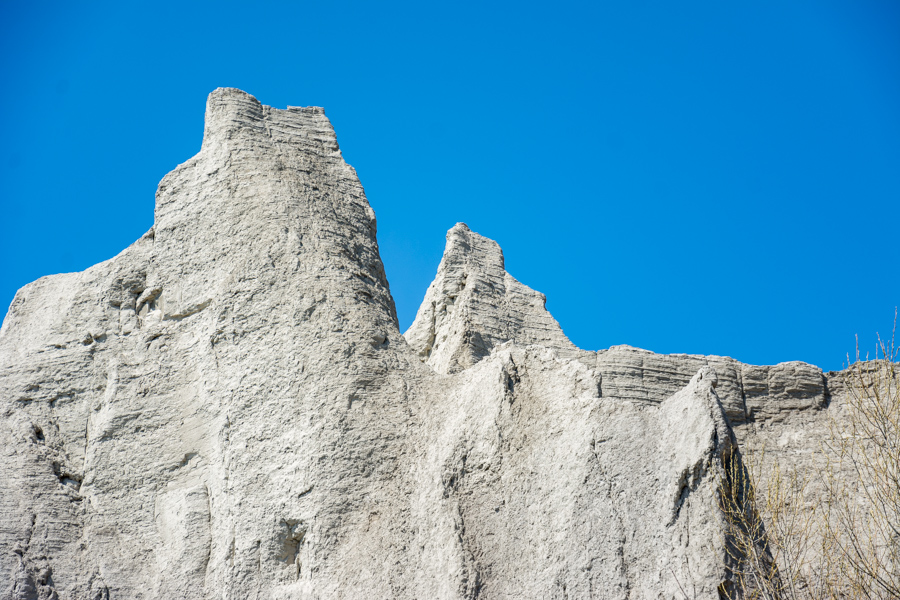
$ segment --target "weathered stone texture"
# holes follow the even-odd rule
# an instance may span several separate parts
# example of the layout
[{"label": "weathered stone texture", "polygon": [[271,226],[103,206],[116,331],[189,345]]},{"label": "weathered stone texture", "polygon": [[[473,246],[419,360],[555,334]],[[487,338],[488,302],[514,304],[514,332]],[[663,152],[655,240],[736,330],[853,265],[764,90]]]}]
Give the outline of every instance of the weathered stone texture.
[{"label": "weathered stone texture", "polygon": [[439,373],[454,373],[470,367],[504,342],[513,341],[520,345],[536,344],[557,349],[567,356],[576,356],[581,353],[563,333],[559,325],[545,308],[546,297],[522,284],[505,271],[503,254],[497,243],[469,230],[465,224],[459,223],[448,232],[446,249],[435,279],[428,289],[414,321],[404,337],[425,361]]},{"label": "weathered stone texture", "polygon": [[831,379],[802,362],[755,368],[724,357],[663,356],[625,346],[591,353],[574,347],[545,307],[545,298],[506,274],[499,245],[458,224],[447,235],[447,250],[411,329],[402,337],[376,241],[376,219],[353,169],[343,161],[331,126],[320,108],[271,109],[237,89],[218,89],[209,96],[202,150],[160,182],[153,228],[119,256],[79,273],[44,277],[19,291],[0,330],[0,598],[140,599],[165,598],[677,598],[683,585],[699,598],[714,598],[724,576],[723,522],[715,503],[716,475],[739,439],[775,439],[778,428],[824,411]]}]

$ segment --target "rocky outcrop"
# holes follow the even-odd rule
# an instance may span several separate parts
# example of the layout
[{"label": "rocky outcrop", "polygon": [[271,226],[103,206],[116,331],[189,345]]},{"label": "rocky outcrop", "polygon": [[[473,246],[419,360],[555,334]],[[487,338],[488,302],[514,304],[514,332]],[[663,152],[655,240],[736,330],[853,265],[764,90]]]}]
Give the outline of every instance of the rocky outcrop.
[{"label": "rocky outcrop", "polygon": [[828,377],[802,362],[755,368],[724,357],[662,356],[625,346],[592,353],[574,347],[544,306],[544,297],[507,275],[498,245],[459,224],[448,233],[446,253],[412,327],[402,337],[376,241],[376,221],[354,170],[343,161],[332,127],[320,108],[271,109],[237,89],[218,89],[209,96],[202,150],[163,179],[157,192],[154,228],[120,255],[80,273],[44,277],[19,291],[0,329],[0,598],[138,599],[143,598],[675,598],[688,588],[696,598],[715,598],[728,573],[724,563],[724,525],[714,497],[724,458],[744,439],[765,440],[828,406]]},{"label": "rocky outcrop", "polygon": [[404,337],[425,361],[439,373],[452,373],[464,370],[490,354],[493,349],[508,341],[521,345],[539,345],[555,349],[566,356],[585,355],[569,341],[556,321],[545,308],[546,297],[520,283],[505,271],[502,251],[496,242],[471,231],[465,224],[459,223],[448,232],[446,248],[435,279],[428,289],[414,321]]},{"label": "rocky outcrop", "polygon": [[748,421],[767,420],[780,420],[800,410],[823,408],[826,396],[825,377],[820,369],[802,362],[790,362],[772,366],[756,366],[744,364],[727,357],[687,355],[660,355],[627,346],[617,346],[597,353],[598,367],[604,375],[603,395],[644,403],[657,403],[681,389],[696,371],[704,366],[714,366],[719,378],[719,393],[726,411],[733,424],[742,424]]}]

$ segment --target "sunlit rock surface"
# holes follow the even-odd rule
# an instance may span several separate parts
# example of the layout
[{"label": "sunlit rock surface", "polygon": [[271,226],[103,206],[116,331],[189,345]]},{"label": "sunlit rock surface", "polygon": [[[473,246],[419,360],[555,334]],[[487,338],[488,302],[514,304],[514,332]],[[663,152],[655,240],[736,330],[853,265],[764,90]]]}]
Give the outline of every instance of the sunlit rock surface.
[{"label": "sunlit rock surface", "polygon": [[159,183],[154,228],[116,257],[80,273],[48,276],[20,289],[0,329],[0,599],[274,598],[682,598],[682,587],[696,598],[718,598],[717,587],[725,580],[724,525],[714,497],[723,459],[745,438],[804,448],[803,424],[820,418],[830,401],[828,378],[803,362],[756,368],[724,357],[664,356],[625,346],[592,353],[575,348],[545,308],[545,298],[506,273],[499,245],[459,224],[447,235],[447,250],[411,329],[402,337],[376,241],[376,219],[353,168],[344,163],[331,125],[320,108],[272,109],[237,89],[218,89],[209,96],[202,150]]}]

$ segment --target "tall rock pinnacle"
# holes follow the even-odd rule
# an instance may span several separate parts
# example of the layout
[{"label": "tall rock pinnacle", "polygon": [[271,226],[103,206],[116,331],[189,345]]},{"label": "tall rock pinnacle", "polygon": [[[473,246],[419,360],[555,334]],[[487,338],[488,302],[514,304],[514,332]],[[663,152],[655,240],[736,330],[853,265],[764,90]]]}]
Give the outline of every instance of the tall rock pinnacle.
[{"label": "tall rock pinnacle", "polygon": [[517,281],[505,271],[503,254],[497,243],[469,230],[465,224],[459,223],[448,232],[446,248],[435,279],[429,287],[413,324],[405,334],[406,341],[438,372],[447,373],[465,370],[504,342],[513,341],[520,345],[536,344],[554,348],[570,356],[579,352],[563,333],[559,325],[545,308],[545,297]]}]

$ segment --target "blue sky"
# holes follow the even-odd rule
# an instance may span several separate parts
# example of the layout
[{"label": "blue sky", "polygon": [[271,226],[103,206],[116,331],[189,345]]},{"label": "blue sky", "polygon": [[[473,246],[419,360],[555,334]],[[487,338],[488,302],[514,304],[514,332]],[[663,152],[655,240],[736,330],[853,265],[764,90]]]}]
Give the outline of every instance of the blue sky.
[{"label": "blue sky", "polygon": [[206,94],[218,86],[240,87],[270,106],[323,105],[335,127],[346,160],[356,168],[379,220],[379,242],[403,329],[409,325],[440,260],[446,230],[459,220],[502,244],[511,274],[548,296],[548,307],[576,345],[592,350],[625,343],[656,351],[728,355],[756,365],[801,359],[831,370],[841,368],[859,333],[865,349],[873,345],[875,332],[889,332],[900,289],[900,3],[870,0],[763,1],[752,3],[697,2],[533,3],[172,3],[168,2],[4,3],[0,9],[0,122],[4,142],[0,151],[0,313],[4,313],[18,288],[42,275],[83,269],[118,253],[152,226],[155,187],[164,174],[200,150]]}]

